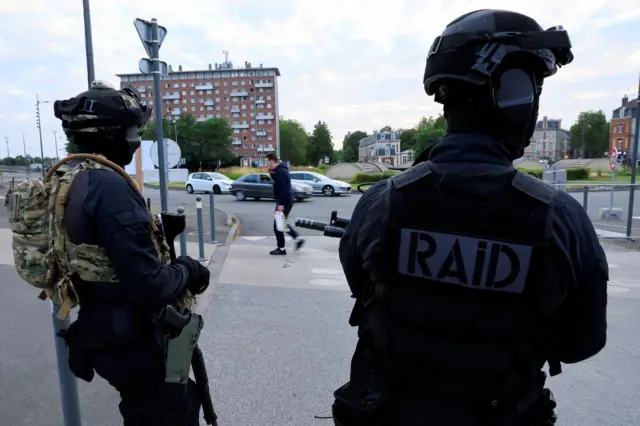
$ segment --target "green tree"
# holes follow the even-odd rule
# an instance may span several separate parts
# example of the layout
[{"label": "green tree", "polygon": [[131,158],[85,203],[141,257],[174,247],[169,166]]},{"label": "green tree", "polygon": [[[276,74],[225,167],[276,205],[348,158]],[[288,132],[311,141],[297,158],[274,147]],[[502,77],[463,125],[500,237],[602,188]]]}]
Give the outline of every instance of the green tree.
[{"label": "green tree", "polygon": [[191,140],[177,136],[184,141],[184,153],[192,159],[196,159],[200,161],[200,166],[205,159],[210,166],[217,165],[218,160],[225,163],[230,161],[232,157],[232,130],[226,119],[222,118],[214,118],[195,123],[193,127],[193,137]]},{"label": "green tree", "polygon": [[609,143],[610,125],[606,118],[605,113],[601,110],[595,111],[591,110],[580,113],[577,120],[570,128],[572,140],[573,149],[582,150],[584,158],[600,158],[608,152],[609,148]]},{"label": "green tree", "polygon": [[392,127],[388,125],[387,125],[383,127],[378,131],[381,132],[392,131]]},{"label": "green tree", "polygon": [[73,141],[73,137],[68,135],[69,134],[65,134],[67,141],[65,145],[65,149],[67,153],[71,154],[75,154],[79,152],[79,148],[78,147]]},{"label": "green tree", "polygon": [[357,162],[359,157],[359,142],[368,136],[366,132],[358,130],[352,133],[350,132],[346,135],[343,141],[343,161],[348,162]]},{"label": "green tree", "polygon": [[415,146],[415,136],[418,130],[414,129],[407,129],[401,133],[400,138],[400,147],[401,151],[408,150],[413,150]]},{"label": "green tree", "polygon": [[447,126],[446,119],[440,114],[437,118],[430,117],[428,118],[423,117],[421,119],[416,127],[413,137],[413,147],[416,157],[426,149],[444,137],[447,131]]},{"label": "green tree", "polygon": [[302,124],[295,120],[291,119],[286,119],[280,118],[279,126],[280,146],[280,156],[283,161],[288,161],[296,165],[303,165],[307,164],[307,156],[306,158],[309,137]]},{"label": "green tree", "polygon": [[314,127],[313,131],[309,139],[307,153],[307,159],[311,165],[316,165],[327,156],[331,160],[333,157],[333,150],[332,137],[327,125],[325,122],[319,121]]}]

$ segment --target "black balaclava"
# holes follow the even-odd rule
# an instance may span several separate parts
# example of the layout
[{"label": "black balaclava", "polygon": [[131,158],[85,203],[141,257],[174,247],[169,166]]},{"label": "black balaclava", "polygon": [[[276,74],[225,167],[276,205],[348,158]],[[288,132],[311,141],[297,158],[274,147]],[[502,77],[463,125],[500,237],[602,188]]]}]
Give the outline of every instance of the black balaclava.
[{"label": "black balaclava", "polygon": [[459,91],[453,88],[450,99],[445,102],[444,109],[444,115],[448,124],[448,134],[465,133],[480,133],[489,136],[504,147],[508,157],[512,161],[523,156],[525,148],[530,144],[530,140],[534,132],[538,116],[539,94],[535,94],[533,107],[529,117],[525,117],[519,122],[515,122],[493,106],[490,96],[488,87],[472,88],[463,84]]},{"label": "black balaclava", "polygon": [[73,138],[74,142],[83,153],[93,153],[100,154],[119,166],[124,167],[132,162],[135,151],[139,148],[141,143],[138,136],[137,142],[134,138],[127,138],[127,130],[118,130],[109,133],[103,132],[81,132],[75,133]]}]

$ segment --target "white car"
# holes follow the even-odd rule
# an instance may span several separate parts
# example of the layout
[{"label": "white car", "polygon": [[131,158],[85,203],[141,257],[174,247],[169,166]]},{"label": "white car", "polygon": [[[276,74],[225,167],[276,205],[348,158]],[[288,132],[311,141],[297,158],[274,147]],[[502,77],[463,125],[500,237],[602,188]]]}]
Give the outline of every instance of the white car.
[{"label": "white car", "polygon": [[212,192],[215,194],[230,193],[231,184],[235,181],[220,173],[212,172],[199,172],[190,174],[186,183],[185,184],[185,189],[188,193],[201,192],[207,193]]},{"label": "white car", "polygon": [[297,183],[309,185],[312,187],[314,194],[322,194],[326,196],[330,196],[346,194],[350,194],[352,190],[351,184],[341,181],[335,180],[316,172],[296,171],[292,171],[290,174],[291,181]]}]

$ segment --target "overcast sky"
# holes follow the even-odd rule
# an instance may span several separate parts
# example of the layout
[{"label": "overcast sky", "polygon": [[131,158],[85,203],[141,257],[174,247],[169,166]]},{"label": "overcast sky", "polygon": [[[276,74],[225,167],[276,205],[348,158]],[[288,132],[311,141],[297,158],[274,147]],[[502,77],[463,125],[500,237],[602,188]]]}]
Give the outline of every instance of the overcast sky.
[{"label": "overcast sky", "polygon": [[[133,25],[134,18],[150,19],[154,17],[169,30],[161,50],[161,58],[176,68],[181,64],[184,70],[206,68],[209,63],[223,62],[223,50],[227,50],[234,65],[241,65],[246,61],[280,68],[280,113],[286,117],[300,120],[309,131],[318,120],[327,121],[338,149],[346,132],[359,129],[369,131],[387,125],[394,127],[412,127],[422,116],[438,115],[442,108],[424,93],[421,82],[426,54],[433,40],[451,20],[469,11],[490,7],[514,10],[532,16],[545,28],[562,24],[570,32],[576,60],[545,83],[540,114],[563,120],[563,126],[568,128],[581,110],[602,109],[610,116],[611,110],[619,106],[623,95],[636,96],[640,66],[640,8],[637,0],[484,0],[321,0],[235,0],[231,1],[189,0],[172,1],[130,0],[92,0],[91,5],[96,77],[117,84],[116,73],[137,72],[138,60],[146,54]],[[81,92],[87,85],[82,5],[80,0],[1,0],[0,7],[0,137],[8,136],[11,156],[22,153],[22,135],[26,132],[27,150],[34,155],[40,155],[35,115],[36,93],[43,100],[67,99]],[[42,107],[44,155],[54,156],[54,129],[62,136],[60,124],[54,117],[51,103]]]}]

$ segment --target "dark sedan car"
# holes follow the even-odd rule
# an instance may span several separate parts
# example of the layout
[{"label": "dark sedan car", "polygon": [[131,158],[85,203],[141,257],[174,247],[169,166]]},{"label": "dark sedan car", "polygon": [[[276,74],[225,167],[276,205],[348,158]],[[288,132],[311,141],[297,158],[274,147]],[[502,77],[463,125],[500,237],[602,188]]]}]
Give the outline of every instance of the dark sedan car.
[{"label": "dark sedan car", "polygon": [[[266,173],[259,173],[257,174],[247,174],[236,180],[231,184],[230,193],[235,196],[238,201],[243,201],[250,197],[258,200],[262,198],[274,199],[273,181],[270,175]],[[292,182],[292,187],[296,201],[301,201],[312,196],[312,187],[308,185]]]}]

